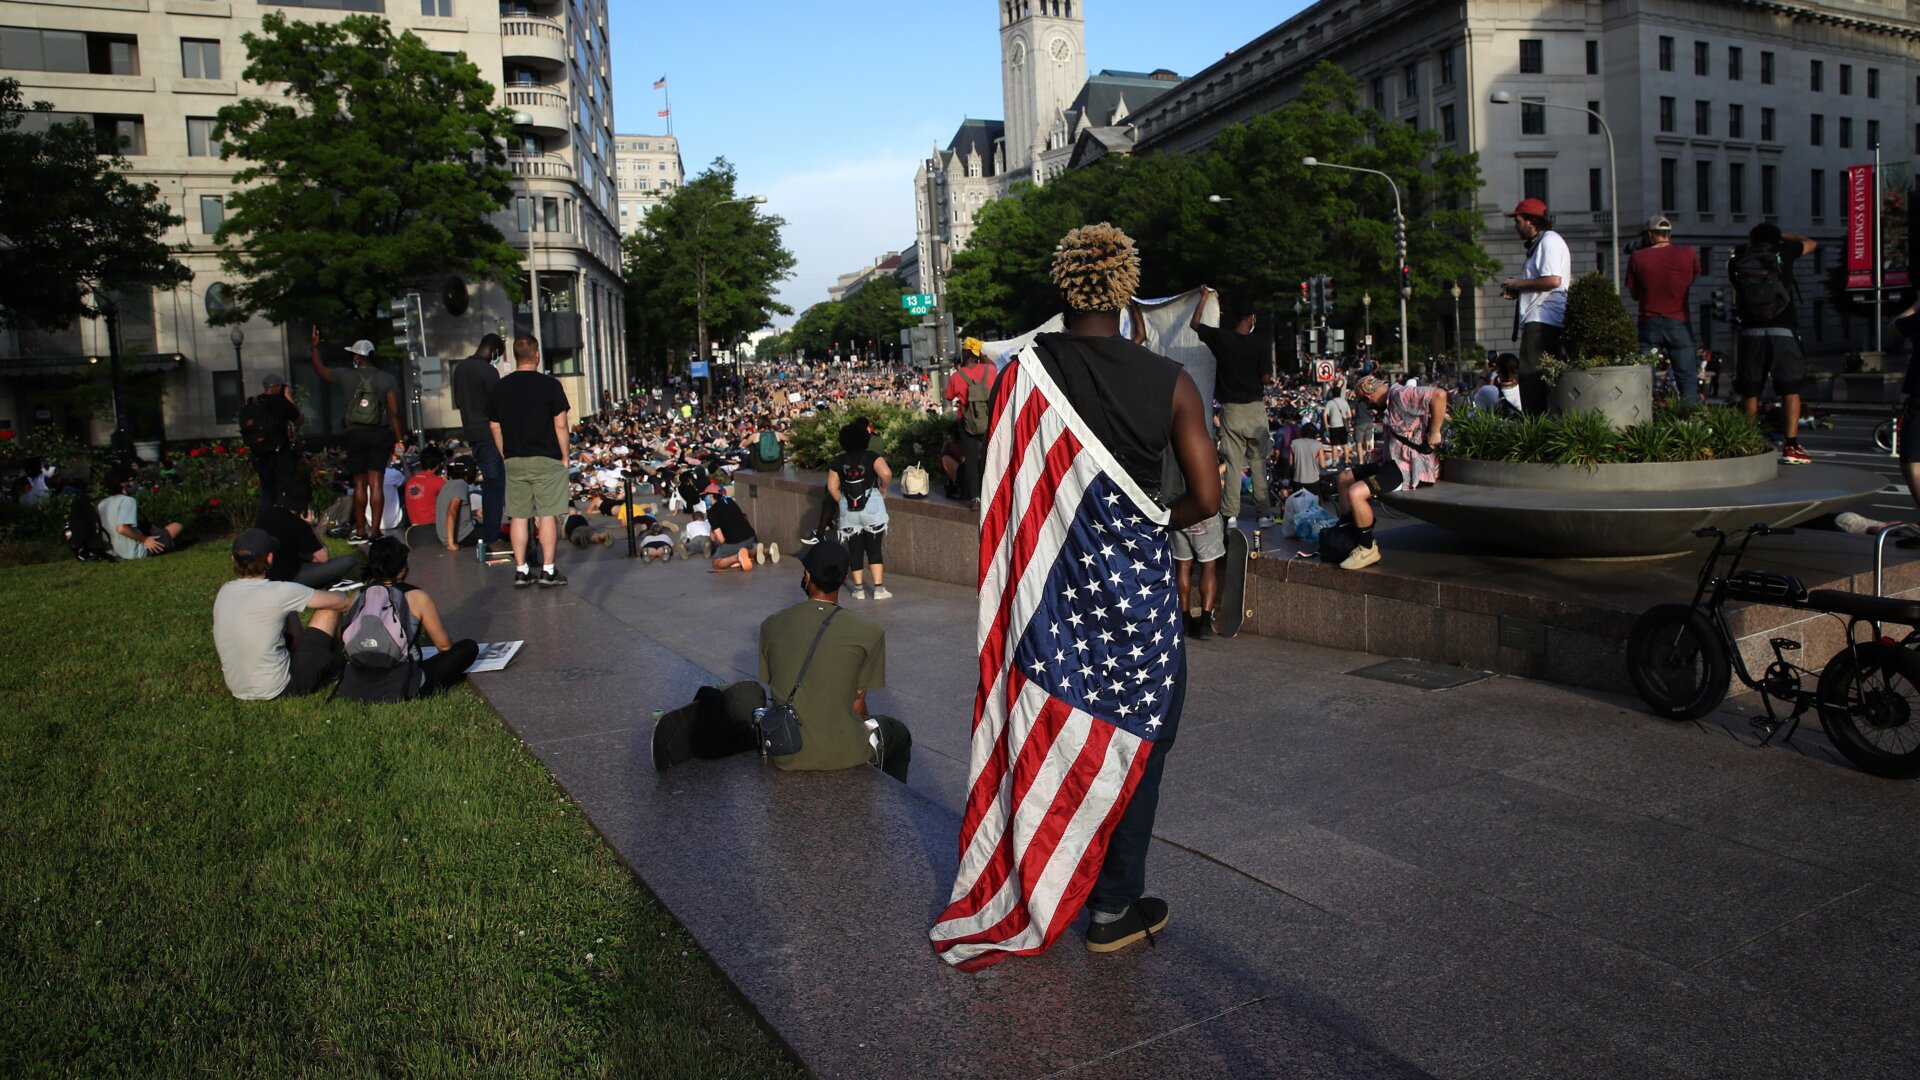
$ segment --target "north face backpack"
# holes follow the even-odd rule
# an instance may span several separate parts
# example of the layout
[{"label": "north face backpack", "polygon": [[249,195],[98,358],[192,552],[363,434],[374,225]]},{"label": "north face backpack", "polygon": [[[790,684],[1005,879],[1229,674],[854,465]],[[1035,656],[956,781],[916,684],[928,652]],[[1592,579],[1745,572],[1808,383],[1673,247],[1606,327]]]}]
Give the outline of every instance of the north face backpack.
[{"label": "north face backpack", "polygon": [[771,431],[761,431],[758,437],[756,455],[756,464],[768,466],[778,465],[783,458],[783,449],[775,432]]},{"label": "north face backpack", "polygon": [[973,436],[982,436],[988,433],[991,424],[992,406],[992,390],[987,380],[975,378],[963,368],[960,373],[966,385],[966,393],[962,417],[962,426],[966,434]]},{"label": "north face backpack", "polygon": [[1757,250],[1749,249],[1729,260],[1728,269],[1733,288],[1735,313],[1740,322],[1751,325],[1771,322],[1777,319],[1791,307],[1792,299],[1780,258],[1771,249]]},{"label": "north face backpack", "polygon": [[412,642],[418,626],[401,590],[389,585],[369,585],[360,593],[347,613],[346,627],[342,634],[346,663],[335,693],[347,699],[368,703],[410,701],[418,692],[421,681],[418,652]]},{"label": "north face backpack", "polygon": [[375,391],[375,380],[371,371],[361,374],[357,387],[349,398],[345,418],[350,425],[377,426],[386,420],[384,396]]},{"label": "north face backpack", "polygon": [[834,465],[834,471],[839,475],[841,495],[850,511],[857,512],[864,508],[874,489],[874,475],[872,467],[878,455],[870,451]]},{"label": "north face backpack", "polygon": [[96,505],[84,496],[74,496],[71,502],[69,517],[64,536],[69,549],[79,561],[111,561],[114,557],[111,550],[109,537],[101,522]]}]

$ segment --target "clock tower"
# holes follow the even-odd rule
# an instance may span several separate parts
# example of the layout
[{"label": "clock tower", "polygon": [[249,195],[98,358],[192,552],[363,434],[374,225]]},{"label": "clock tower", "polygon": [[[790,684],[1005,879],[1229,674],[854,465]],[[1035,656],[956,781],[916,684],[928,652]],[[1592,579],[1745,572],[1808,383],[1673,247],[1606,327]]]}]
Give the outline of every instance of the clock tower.
[{"label": "clock tower", "polygon": [[1000,34],[1002,46],[1006,169],[1012,180],[1030,173],[1051,132],[1087,80],[1084,46],[1084,22],[1080,0],[995,0],[1000,10]]}]

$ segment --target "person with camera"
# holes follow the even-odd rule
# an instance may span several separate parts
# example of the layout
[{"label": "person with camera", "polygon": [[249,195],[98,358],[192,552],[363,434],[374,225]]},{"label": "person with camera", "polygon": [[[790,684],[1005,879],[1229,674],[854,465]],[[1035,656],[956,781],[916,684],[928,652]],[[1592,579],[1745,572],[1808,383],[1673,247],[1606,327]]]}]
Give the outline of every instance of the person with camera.
[{"label": "person with camera", "polygon": [[[885,632],[880,626],[839,608],[839,593],[849,573],[850,555],[838,541],[825,538],[801,552],[803,601],[765,619],[760,627],[758,676],[777,705],[789,705],[797,716],[802,744],[797,752],[770,758],[779,769],[792,771],[837,770],[872,765],[904,784],[908,776],[913,741],[905,723],[869,712],[868,693],[885,687]],[[718,758],[759,749],[749,698],[758,701],[763,692],[745,683],[754,693],[744,696],[727,689],[724,708],[675,710],[659,718],[652,740],[655,767],[664,770],[696,758]]]},{"label": "person with camera", "polygon": [[1526,257],[1520,276],[1503,280],[1501,296],[1516,303],[1515,336],[1518,343],[1520,396],[1525,413],[1546,412],[1550,388],[1540,370],[1541,358],[1558,353],[1565,322],[1566,300],[1573,274],[1570,250],[1564,239],[1552,228],[1553,220],[1544,201],[1533,197],[1521,200],[1507,216],[1513,219],[1514,230],[1525,247]]},{"label": "person with camera", "polygon": [[1339,563],[1342,569],[1357,570],[1380,562],[1381,555],[1373,535],[1375,519],[1372,500],[1387,492],[1437,482],[1439,474],[1438,448],[1443,441],[1449,395],[1439,388],[1413,385],[1391,386],[1379,376],[1366,375],[1357,383],[1356,396],[1370,405],[1381,417],[1391,444],[1383,461],[1354,466],[1341,472],[1337,486],[1342,525],[1350,525],[1355,533],[1355,546]]},{"label": "person with camera", "polygon": [[262,393],[249,399],[240,410],[238,419],[241,436],[258,480],[262,505],[288,505],[288,493],[298,474],[298,457],[293,444],[294,427],[304,422],[300,411],[293,401],[291,389],[278,374],[270,373],[262,381]]}]

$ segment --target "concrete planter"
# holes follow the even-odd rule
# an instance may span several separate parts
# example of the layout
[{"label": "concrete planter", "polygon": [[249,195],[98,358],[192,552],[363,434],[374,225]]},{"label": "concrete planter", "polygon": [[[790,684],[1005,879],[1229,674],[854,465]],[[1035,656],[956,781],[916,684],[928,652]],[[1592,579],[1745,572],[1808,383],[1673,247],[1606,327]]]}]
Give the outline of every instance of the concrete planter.
[{"label": "concrete planter", "polygon": [[1567,492],[1706,491],[1765,483],[1776,479],[1780,469],[1776,455],[1771,452],[1750,457],[1722,460],[1599,465],[1591,468],[1552,464],[1498,462],[1450,458],[1442,463],[1443,482],[1495,488],[1521,488]]},{"label": "concrete planter", "polygon": [[1615,428],[1626,428],[1652,419],[1652,366],[1642,363],[1563,372],[1551,390],[1549,404],[1552,411],[1564,413],[1583,411],[1599,411]]}]

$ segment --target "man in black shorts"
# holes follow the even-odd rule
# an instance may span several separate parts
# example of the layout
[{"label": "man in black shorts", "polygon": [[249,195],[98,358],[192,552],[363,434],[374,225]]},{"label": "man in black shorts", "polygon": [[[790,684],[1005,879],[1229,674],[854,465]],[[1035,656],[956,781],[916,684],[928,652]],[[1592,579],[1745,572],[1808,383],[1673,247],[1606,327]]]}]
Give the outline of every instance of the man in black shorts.
[{"label": "man in black shorts", "polygon": [[[213,637],[229,690],[238,700],[264,700],[313,694],[334,682],[343,666],[335,651],[342,615],[352,603],[349,594],[317,590],[293,581],[274,581],[269,575],[279,544],[265,529],[249,528],[236,537],[231,550],[236,577],[221,587],[212,605]],[[301,610],[313,609],[311,622],[303,628],[298,617]]]},{"label": "man in black shorts", "polygon": [[1769,380],[1782,403],[1785,425],[1780,463],[1792,465],[1807,464],[1812,460],[1799,443],[1798,430],[1805,362],[1798,335],[1797,294],[1792,274],[1795,260],[1817,248],[1817,242],[1797,234],[1788,234],[1769,221],[1752,228],[1748,245],[1730,260],[1728,266],[1739,329],[1734,393],[1749,416],[1757,415],[1760,394]]},{"label": "man in black shorts", "polygon": [[356,544],[369,543],[378,533],[385,505],[384,474],[387,463],[404,445],[405,437],[400,418],[397,379],[372,364],[373,343],[362,339],[347,347],[354,360],[345,377],[320,361],[320,331],[317,325],[311,328],[310,365],[323,381],[345,385],[348,397],[345,418],[346,466],[353,484],[352,521],[345,538]]}]

